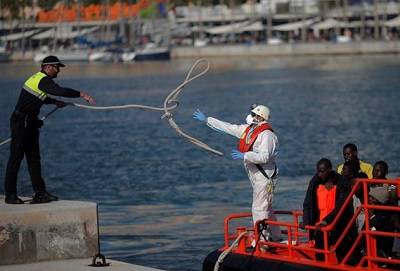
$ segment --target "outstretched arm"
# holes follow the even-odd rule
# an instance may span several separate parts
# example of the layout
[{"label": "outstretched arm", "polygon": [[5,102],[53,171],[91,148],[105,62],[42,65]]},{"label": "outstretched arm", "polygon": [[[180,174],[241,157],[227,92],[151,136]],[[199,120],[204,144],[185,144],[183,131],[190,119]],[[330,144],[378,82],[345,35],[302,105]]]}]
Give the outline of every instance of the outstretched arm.
[{"label": "outstretched arm", "polygon": [[217,131],[225,133],[235,137],[240,138],[244,132],[247,126],[248,125],[237,125],[222,121],[215,118],[209,117],[207,119],[207,126]]},{"label": "outstretched arm", "polygon": [[247,126],[248,125],[237,125],[231,124],[227,122],[221,121],[217,119],[211,117],[207,117],[203,112],[198,109],[193,113],[193,118],[206,123],[209,127],[216,131],[224,133],[240,138]]},{"label": "outstretched arm", "polygon": [[39,88],[51,95],[58,96],[74,98],[76,97],[80,97],[80,92],[74,89],[70,88],[66,88],[62,87],[57,84],[49,77],[44,77],[39,83]]},{"label": "outstretched arm", "polygon": [[[62,87],[55,83],[52,79],[48,77],[44,77],[40,82],[39,84],[39,88],[43,90],[50,95],[59,96],[72,98],[81,97],[85,100],[90,104],[95,104],[94,98],[84,92],[75,90],[76,89]],[[51,99],[50,102],[45,102],[48,103],[53,103],[60,107],[63,107],[61,106],[54,101],[58,101],[53,99]]]}]

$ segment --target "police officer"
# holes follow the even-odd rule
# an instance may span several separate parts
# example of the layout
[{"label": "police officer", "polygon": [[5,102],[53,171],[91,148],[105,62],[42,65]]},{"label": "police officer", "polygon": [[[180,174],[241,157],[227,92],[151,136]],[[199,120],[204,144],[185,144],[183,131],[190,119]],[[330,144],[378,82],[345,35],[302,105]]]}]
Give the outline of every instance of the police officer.
[{"label": "police officer", "polygon": [[46,191],[45,183],[42,177],[40,160],[39,137],[39,128],[43,125],[43,121],[38,119],[38,115],[43,104],[53,104],[60,108],[66,105],[64,102],[50,97],[49,95],[59,96],[72,98],[75,97],[81,97],[91,104],[95,104],[94,99],[86,93],[69,88],[64,88],[60,86],[53,81],[57,76],[60,71],[60,67],[66,67],[56,56],[48,56],[43,59],[41,66],[41,71],[34,74],[26,80],[23,86],[17,103],[15,109],[10,118],[11,138],[10,154],[7,166],[5,180],[5,202],[9,204],[20,204],[24,203],[17,195],[17,177],[21,162],[25,154],[34,193],[31,203],[44,203],[59,200],[56,196],[52,195]]}]

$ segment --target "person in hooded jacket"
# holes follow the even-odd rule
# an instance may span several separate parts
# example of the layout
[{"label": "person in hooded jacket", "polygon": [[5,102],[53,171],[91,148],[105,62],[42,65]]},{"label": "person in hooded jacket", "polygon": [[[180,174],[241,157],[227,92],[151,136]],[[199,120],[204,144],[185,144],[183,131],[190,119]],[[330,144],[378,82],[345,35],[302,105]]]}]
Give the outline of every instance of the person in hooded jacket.
[{"label": "person in hooded jacket", "polygon": [[[253,189],[252,214],[254,225],[258,221],[267,219],[272,220],[277,220],[272,208],[273,195],[278,173],[278,169],[276,162],[278,151],[278,139],[271,126],[268,122],[270,118],[270,111],[268,107],[263,105],[253,105],[251,108],[251,114],[246,117],[246,124],[236,125],[210,117],[206,117],[200,110],[194,112],[193,117],[198,120],[205,122],[211,128],[218,131],[226,133],[239,139],[238,150],[233,150],[231,154],[233,159],[237,159],[242,160]],[[281,239],[280,231],[280,227],[270,225],[267,231],[264,231],[264,235],[268,235],[266,239],[276,241]]]},{"label": "person in hooded jacket", "polygon": [[[320,229],[332,223],[338,214],[351,190],[351,186],[350,182],[334,171],[332,169],[332,164],[328,158],[321,158],[316,165],[316,173],[310,181],[303,204],[303,222],[301,226],[317,226],[317,231],[310,231],[310,240],[315,240],[315,248],[324,249],[323,234]],[[335,227],[329,234],[328,240],[330,245],[334,245],[344,230],[351,219],[354,212],[352,200],[347,206],[345,211],[339,219]],[[336,253],[338,260],[341,261],[346,254],[357,235],[356,225],[354,223],[350,229],[344,240],[338,246]],[[325,259],[323,253],[316,253],[317,260],[322,261]]]}]

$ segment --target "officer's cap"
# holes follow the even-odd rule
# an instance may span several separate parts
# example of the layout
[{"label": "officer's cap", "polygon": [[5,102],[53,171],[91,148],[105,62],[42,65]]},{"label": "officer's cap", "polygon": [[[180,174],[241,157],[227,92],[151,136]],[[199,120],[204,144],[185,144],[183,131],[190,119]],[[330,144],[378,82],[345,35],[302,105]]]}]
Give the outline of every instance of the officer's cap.
[{"label": "officer's cap", "polygon": [[42,66],[45,65],[56,65],[60,67],[64,67],[66,66],[62,63],[61,62],[58,58],[58,57],[52,55],[45,57],[42,61]]}]

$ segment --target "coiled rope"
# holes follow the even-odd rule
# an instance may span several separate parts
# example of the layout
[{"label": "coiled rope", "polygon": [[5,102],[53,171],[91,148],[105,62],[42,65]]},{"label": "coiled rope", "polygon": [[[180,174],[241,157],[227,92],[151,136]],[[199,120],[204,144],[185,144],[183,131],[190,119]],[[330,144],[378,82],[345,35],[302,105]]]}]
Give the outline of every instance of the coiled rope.
[{"label": "coiled rope", "polygon": [[[191,136],[183,131],[176,123],[173,118],[172,110],[178,107],[179,104],[178,99],[179,94],[181,93],[186,85],[192,81],[202,76],[207,73],[210,67],[209,61],[206,59],[198,59],[192,66],[188,72],[184,80],[180,85],[170,92],[170,94],[164,99],[163,107],[156,107],[137,104],[133,104],[110,106],[93,106],[75,103],[67,103],[67,105],[88,109],[95,110],[115,110],[132,108],[152,110],[158,111],[162,111],[165,113],[161,116],[161,120],[162,119],[166,118],[171,127],[174,128],[177,133],[185,138],[190,142],[195,145],[203,149],[218,155],[223,156],[223,153],[219,151],[214,149],[205,143]],[[202,63],[206,63],[206,67],[200,72],[192,76],[192,74],[197,66]],[[41,119],[43,120],[56,111],[58,107],[51,111],[44,117]],[[2,142],[0,142],[0,146],[5,144],[11,141],[10,138]]]}]

